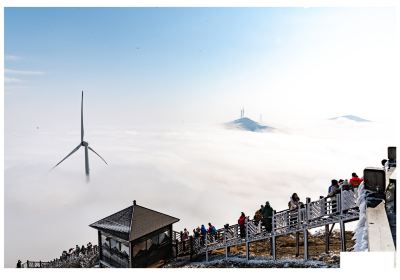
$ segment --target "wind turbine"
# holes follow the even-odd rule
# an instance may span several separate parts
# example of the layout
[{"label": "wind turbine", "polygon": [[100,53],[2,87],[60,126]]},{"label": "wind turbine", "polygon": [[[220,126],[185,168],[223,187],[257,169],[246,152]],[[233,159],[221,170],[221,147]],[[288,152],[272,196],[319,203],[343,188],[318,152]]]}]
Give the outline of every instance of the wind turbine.
[{"label": "wind turbine", "polygon": [[59,165],[70,156],[77,151],[80,147],[84,147],[85,151],[85,172],[88,177],[89,175],[89,163],[88,150],[89,150],[96,154],[102,160],[108,165],[106,161],[95,151],[90,147],[88,142],[84,141],[84,135],[83,116],[83,92],[82,90],[81,110],[81,141],[77,147],[72,150],[69,154],[53,167],[53,169]]}]

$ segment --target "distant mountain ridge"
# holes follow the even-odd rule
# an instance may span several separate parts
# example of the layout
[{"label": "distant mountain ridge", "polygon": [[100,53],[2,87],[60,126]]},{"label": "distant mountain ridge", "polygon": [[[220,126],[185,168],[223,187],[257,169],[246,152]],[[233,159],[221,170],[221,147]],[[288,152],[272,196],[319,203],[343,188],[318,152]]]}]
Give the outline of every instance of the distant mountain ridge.
[{"label": "distant mountain ridge", "polygon": [[328,119],[330,120],[347,119],[352,121],[359,122],[371,122],[370,120],[364,119],[360,117],[353,115],[345,115],[341,116]]},{"label": "distant mountain ridge", "polygon": [[249,131],[257,132],[258,131],[262,131],[268,129],[272,129],[272,127],[262,125],[246,117],[242,117],[242,118],[235,120],[231,122],[226,123],[226,127],[227,126],[230,128],[235,128],[244,130]]}]

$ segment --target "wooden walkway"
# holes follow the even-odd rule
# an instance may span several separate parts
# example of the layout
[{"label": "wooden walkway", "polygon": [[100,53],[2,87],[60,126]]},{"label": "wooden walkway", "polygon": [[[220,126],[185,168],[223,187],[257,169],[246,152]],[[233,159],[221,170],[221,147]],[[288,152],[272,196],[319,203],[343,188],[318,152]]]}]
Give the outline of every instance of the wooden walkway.
[{"label": "wooden walkway", "polygon": [[307,198],[303,208],[292,210],[285,210],[278,212],[274,211],[272,218],[272,232],[267,232],[261,224],[247,218],[245,226],[245,237],[241,239],[239,224],[232,225],[225,228],[218,229],[216,235],[212,235],[207,233],[205,237],[193,238],[193,236],[186,240],[181,240],[181,236],[178,232],[174,232],[173,238],[176,252],[176,256],[188,256],[192,257],[197,255],[204,254],[207,262],[211,251],[219,249],[225,249],[225,257],[228,259],[229,247],[242,245],[246,245],[246,257],[248,261],[250,257],[249,247],[250,243],[263,240],[271,242],[271,253],[275,261],[277,257],[276,250],[276,238],[280,236],[292,234],[296,234],[297,255],[299,251],[299,234],[303,232],[304,240],[304,259],[308,260],[308,230],[319,227],[325,227],[325,233],[326,251],[329,251],[329,238],[330,234],[329,225],[340,224],[341,251],[346,251],[345,224],[359,219],[359,211],[356,203],[357,197],[357,193],[352,191],[342,191],[333,198],[326,198],[322,197],[314,202]]},{"label": "wooden walkway", "polygon": [[374,208],[367,208],[366,217],[368,225],[368,247],[369,251],[382,252],[394,252],[395,248],[392,235],[385,208],[385,205],[382,201],[379,205]]}]

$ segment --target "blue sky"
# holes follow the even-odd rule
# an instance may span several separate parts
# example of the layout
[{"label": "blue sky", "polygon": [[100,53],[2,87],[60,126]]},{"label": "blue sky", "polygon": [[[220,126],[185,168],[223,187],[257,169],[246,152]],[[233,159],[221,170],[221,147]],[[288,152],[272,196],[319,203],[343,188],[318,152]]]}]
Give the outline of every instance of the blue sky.
[{"label": "blue sky", "polygon": [[[87,8],[5,8],[5,19],[6,117],[10,111],[27,112],[29,121],[36,114],[39,122],[46,122],[54,112],[60,114],[60,120],[65,120],[79,101],[79,94],[82,89],[87,93],[88,109],[96,113],[96,119],[111,118],[106,112],[112,112],[115,123],[128,119],[140,122],[165,120],[177,122],[206,120],[212,122],[220,122],[238,116],[240,107],[244,106],[249,116],[255,118],[262,114],[272,121],[284,121],[288,110],[302,117],[321,118],[350,113],[376,119],[380,114],[370,115],[374,101],[363,109],[355,111],[351,103],[365,102],[366,91],[376,92],[384,84],[384,94],[392,94],[394,78],[391,73],[393,65],[395,14],[393,9],[339,8]],[[314,106],[299,106],[300,101],[314,99]],[[24,122],[21,115],[15,117],[11,112],[12,120]]]},{"label": "blue sky", "polygon": [[[348,178],[354,170],[360,174],[365,166],[376,166],[385,155],[386,149],[397,138],[397,131],[387,134],[390,117],[397,116],[397,103],[392,101],[398,92],[397,60],[398,48],[395,44],[395,12],[389,8],[192,8],[109,8],[105,9],[83,8],[5,8],[5,239],[6,267],[14,267],[18,258],[44,260],[55,257],[63,250],[78,243],[97,242],[95,233],[87,225],[125,206],[136,198],[142,205],[182,218],[176,230],[211,221],[219,225],[235,222],[239,213],[243,211],[250,215],[268,199],[278,211],[286,207],[290,193],[298,192],[303,200],[308,196],[315,198],[325,193],[331,178]],[[51,172],[47,171],[80,142],[80,91],[85,90],[85,140],[108,161],[107,167],[98,157],[90,155],[91,182],[85,180],[82,150],[76,153]],[[276,133],[255,133],[212,126],[238,118],[243,106],[246,115],[257,120],[262,113],[264,123],[277,128]],[[331,122],[326,118],[351,114],[377,121],[363,124],[343,121]],[[206,207],[192,207],[203,203],[211,188],[215,195],[210,197]],[[25,243],[27,230],[35,242]],[[176,193],[188,199],[176,199]],[[147,128],[161,123],[157,129]]]}]

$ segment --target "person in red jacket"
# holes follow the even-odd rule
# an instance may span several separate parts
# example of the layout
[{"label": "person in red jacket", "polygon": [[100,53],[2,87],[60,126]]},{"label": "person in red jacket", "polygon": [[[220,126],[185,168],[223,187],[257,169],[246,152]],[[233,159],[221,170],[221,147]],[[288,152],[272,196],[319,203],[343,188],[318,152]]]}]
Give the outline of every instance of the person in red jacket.
[{"label": "person in red jacket", "polygon": [[242,212],[241,211],[241,216],[239,217],[238,224],[240,228],[240,234],[241,238],[245,238],[245,224],[246,218],[244,213]]},{"label": "person in red jacket", "polygon": [[363,180],[361,177],[360,179],[354,171],[352,174],[352,178],[350,180],[350,184],[353,188],[357,188],[361,183]]}]

